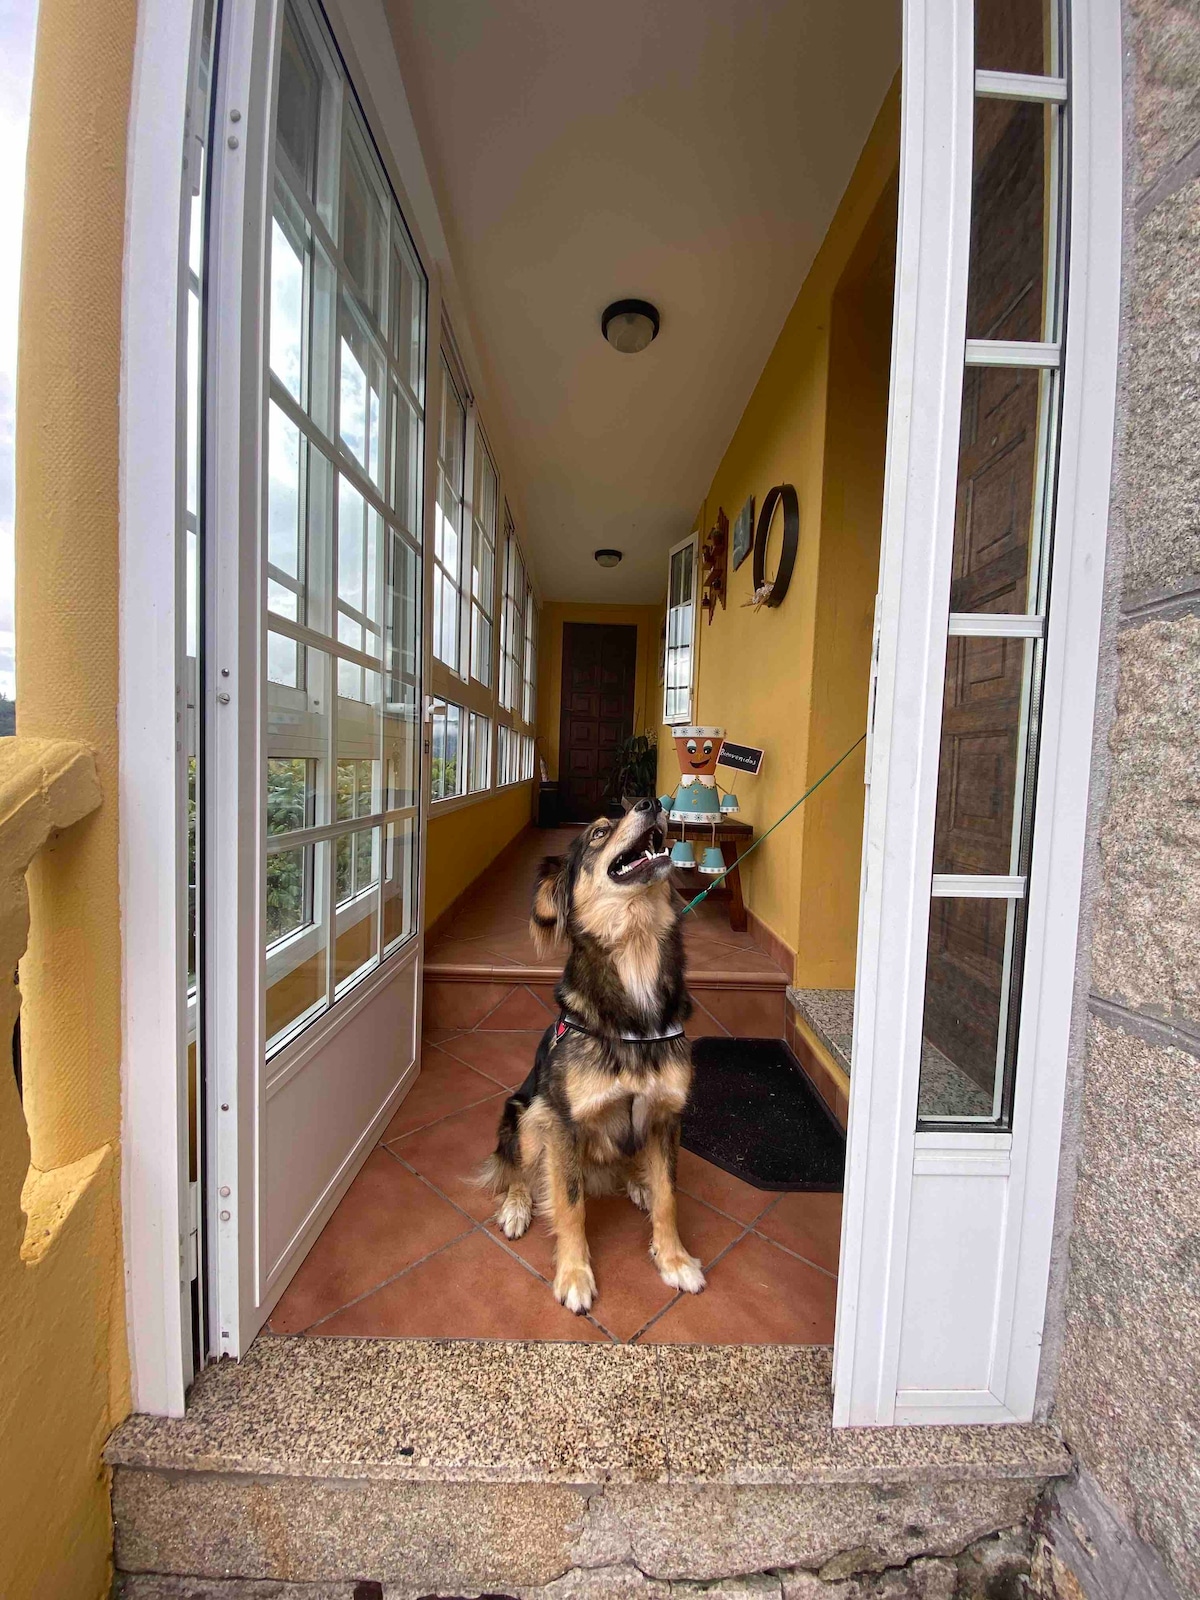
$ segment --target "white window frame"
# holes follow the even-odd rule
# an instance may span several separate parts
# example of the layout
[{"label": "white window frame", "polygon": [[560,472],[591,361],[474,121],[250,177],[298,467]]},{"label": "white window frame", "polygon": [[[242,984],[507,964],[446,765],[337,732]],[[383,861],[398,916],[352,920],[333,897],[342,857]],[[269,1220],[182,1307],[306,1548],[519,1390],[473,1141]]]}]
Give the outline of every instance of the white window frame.
[{"label": "white window frame", "polygon": [[[1113,434],[1120,285],[1122,99],[1118,0],[1075,0],[1066,30],[1071,98],[1068,285],[1051,612],[1043,688],[1036,822],[1029,876],[1029,912],[1011,1131],[916,1130],[933,842],[964,358],[975,80],[971,0],[906,0],[899,229],[883,538],[876,630],[848,1144],[834,1366],[835,1425],[1028,1422],[1035,1414],[1053,1228],[1083,866]],[[998,74],[986,73],[977,88],[995,94]]]},{"label": "white window frame", "polygon": [[[699,532],[694,530],[687,538],[672,546],[668,553],[666,613],[664,625],[663,723],[668,726],[688,725],[694,721],[695,689],[697,680],[698,618],[698,564]],[[692,554],[692,594],[689,648],[690,668],[687,686],[687,707],[684,713],[669,714],[668,695],[670,674],[671,578],[672,568],[676,555],[690,547]]]}]

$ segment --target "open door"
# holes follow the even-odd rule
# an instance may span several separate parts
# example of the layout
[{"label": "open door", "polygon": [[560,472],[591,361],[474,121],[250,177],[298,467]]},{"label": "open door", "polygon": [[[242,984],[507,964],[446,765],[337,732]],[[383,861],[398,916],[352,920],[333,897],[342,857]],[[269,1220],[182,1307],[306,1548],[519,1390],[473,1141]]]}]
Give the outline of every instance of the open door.
[{"label": "open door", "polygon": [[1028,1421],[1035,1413],[1053,1229],[1080,897],[1111,453],[1119,283],[1120,193],[1120,31],[1116,0],[905,0],[899,230],[887,465],[869,752],[847,1172],[835,1356],[835,1420],[841,1424]]},{"label": "open door", "polygon": [[324,17],[306,0],[223,4],[216,94],[207,363],[207,623],[203,694],[209,748],[201,817],[207,866],[209,1242],[215,1265],[214,1352],[238,1355],[245,1350],[368,1153],[415,1070],[421,985],[422,619],[428,282]]}]

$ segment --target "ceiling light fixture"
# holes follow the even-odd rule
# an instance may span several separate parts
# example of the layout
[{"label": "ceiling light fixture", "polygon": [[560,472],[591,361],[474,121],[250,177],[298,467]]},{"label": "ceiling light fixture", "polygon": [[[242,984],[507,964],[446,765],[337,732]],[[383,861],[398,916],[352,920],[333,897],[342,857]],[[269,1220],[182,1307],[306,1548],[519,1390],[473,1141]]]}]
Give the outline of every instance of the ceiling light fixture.
[{"label": "ceiling light fixture", "polygon": [[603,336],[620,353],[638,353],[647,347],[657,336],[660,326],[659,312],[651,303],[637,299],[624,299],[612,303],[602,312],[601,325]]},{"label": "ceiling light fixture", "polygon": [[623,552],[619,550],[610,548],[604,548],[594,551],[594,559],[601,567],[612,568],[617,566],[623,558]]}]

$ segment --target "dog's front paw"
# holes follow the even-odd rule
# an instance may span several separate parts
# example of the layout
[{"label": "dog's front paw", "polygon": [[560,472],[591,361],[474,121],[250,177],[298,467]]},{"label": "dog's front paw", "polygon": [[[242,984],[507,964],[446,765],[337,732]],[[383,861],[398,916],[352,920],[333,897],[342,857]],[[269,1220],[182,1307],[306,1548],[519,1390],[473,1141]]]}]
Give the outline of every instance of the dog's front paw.
[{"label": "dog's front paw", "polygon": [[681,1249],[678,1253],[656,1255],[656,1264],[664,1282],[671,1287],[690,1293],[698,1293],[704,1289],[706,1283],[699,1260]]},{"label": "dog's front paw", "polygon": [[507,1238],[514,1240],[523,1236],[528,1229],[532,1215],[532,1201],[528,1192],[514,1189],[508,1191],[496,1215],[496,1220]]},{"label": "dog's front paw", "polygon": [[627,1185],[627,1191],[628,1197],[636,1207],[647,1213],[650,1211],[650,1199],[648,1191],[641,1185],[631,1180]]},{"label": "dog's front paw", "polygon": [[589,1265],[559,1267],[554,1281],[553,1292],[561,1304],[574,1314],[582,1314],[590,1308],[596,1293],[595,1278]]}]

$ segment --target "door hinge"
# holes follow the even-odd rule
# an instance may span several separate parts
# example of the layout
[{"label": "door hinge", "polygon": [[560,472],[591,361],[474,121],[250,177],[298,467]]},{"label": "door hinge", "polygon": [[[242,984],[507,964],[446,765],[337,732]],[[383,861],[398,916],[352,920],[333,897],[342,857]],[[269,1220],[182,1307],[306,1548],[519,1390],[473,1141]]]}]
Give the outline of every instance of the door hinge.
[{"label": "door hinge", "polygon": [[200,1207],[198,1182],[193,1182],[188,1185],[188,1210],[187,1231],[184,1242],[183,1258],[184,1282],[192,1282],[198,1277],[199,1265],[199,1221]]}]

